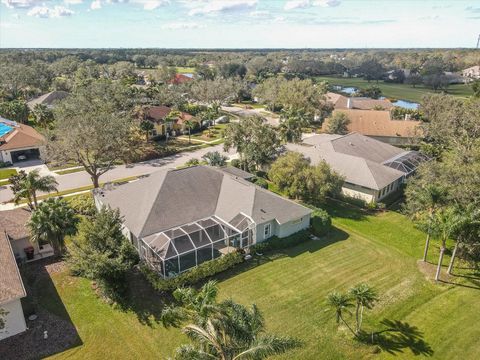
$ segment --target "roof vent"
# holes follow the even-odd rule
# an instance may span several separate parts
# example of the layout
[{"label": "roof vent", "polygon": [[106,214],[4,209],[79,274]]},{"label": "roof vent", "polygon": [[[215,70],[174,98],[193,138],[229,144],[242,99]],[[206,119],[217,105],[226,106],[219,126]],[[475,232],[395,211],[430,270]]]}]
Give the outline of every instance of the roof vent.
[{"label": "roof vent", "polygon": [[351,142],[349,142],[350,147],[351,146],[353,146],[355,145]]}]

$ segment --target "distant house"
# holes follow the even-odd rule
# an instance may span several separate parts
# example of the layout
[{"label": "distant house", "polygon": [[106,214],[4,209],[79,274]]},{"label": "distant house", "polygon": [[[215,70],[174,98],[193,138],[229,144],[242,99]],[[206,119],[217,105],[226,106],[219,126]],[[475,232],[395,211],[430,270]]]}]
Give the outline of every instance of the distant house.
[{"label": "distant house", "polygon": [[98,190],[94,192],[97,207],[106,206],[119,210],[124,219],[124,233],[138,251],[140,258],[165,277],[174,276],[204,262],[221,256],[238,248],[246,248],[274,236],[285,237],[309,227],[311,210],[292,201],[281,197],[244,180],[245,174],[238,176],[231,171],[205,166],[195,166],[176,170],[162,170],[152,174],[146,178],[107,190]]},{"label": "distant house", "polygon": [[17,209],[2,211],[0,213],[0,231],[7,236],[10,242],[14,256],[17,261],[30,261],[37,260],[51,256],[54,254],[52,246],[48,243],[38,243],[30,241],[30,235],[26,225],[32,213],[26,208],[15,208]]},{"label": "distant house", "polygon": [[[404,145],[413,144],[415,137],[420,133],[420,121],[406,120],[392,120],[390,111],[359,110],[351,109],[338,109],[333,111],[333,116],[337,113],[344,113],[350,120],[348,127],[348,132],[356,132],[393,145]],[[329,119],[326,119],[321,129],[326,132],[329,124]]]},{"label": "distant house", "polygon": [[6,338],[23,332],[27,329],[22,307],[21,299],[27,296],[22,280],[7,233],[2,231],[0,234],[0,262],[1,266],[0,277],[0,308],[9,313],[4,318],[5,324],[5,328],[0,331],[0,341]]},{"label": "distant house", "polygon": [[357,133],[353,133],[346,135],[339,135],[321,134],[306,138],[302,144],[287,144],[287,150],[300,152],[310,159],[314,165],[324,160],[332,169],[345,177],[345,182],[342,188],[342,193],[346,196],[360,199],[368,203],[381,200],[398,189],[407,177],[414,173],[420,163],[428,159],[419,152],[405,150]]},{"label": "distant house", "polygon": [[192,81],[193,79],[193,78],[184,74],[175,74],[174,78],[170,80],[169,84],[177,85]]},{"label": "distant house", "polygon": [[38,104],[47,106],[48,108],[52,108],[55,104],[57,102],[69,96],[69,93],[64,91],[54,91],[40,96],[29,101],[27,104],[30,109],[32,109]]},{"label": "distant house", "polygon": [[146,115],[146,120],[151,121],[154,125],[154,135],[166,135],[167,131],[171,136],[173,132],[177,133],[183,133],[186,131],[185,122],[189,120],[199,123],[199,122],[196,118],[189,114],[184,112],[180,112],[180,115],[176,118],[174,122],[168,124],[165,120],[168,115],[173,109],[167,106],[153,106],[148,109]]},{"label": "distant house", "polygon": [[44,148],[45,138],[30,126],[5,119],[0,116],[0,161],[5,162],[14,163],[26,160],[40,159]]},{"label": "distant house", "polygon": [[349,97],[339,94],[331,92],[326,93],[327,101],[333,104],[335,109],[352,109],[369,110],[378,109],[389,110],[393,108],[394,106],[389,100],[385,99],[374,99],[363,97]]},{"label": "distant house", "polygon": [[478,65],[476,65],[463,70],[462,69],[461,75],[465,78],[469,79],[470,80],[480,79],[480,66]]}]

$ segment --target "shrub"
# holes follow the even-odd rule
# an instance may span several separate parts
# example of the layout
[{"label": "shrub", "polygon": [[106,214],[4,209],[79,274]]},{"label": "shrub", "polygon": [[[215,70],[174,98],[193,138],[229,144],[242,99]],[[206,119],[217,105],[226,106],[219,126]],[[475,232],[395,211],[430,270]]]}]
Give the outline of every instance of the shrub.
[{"label": "shrub", "polygon": [[141,270],[144,276],[157,291],[171,291],[181,287],[195,284],[207,278],[231,268],[244,261],[243,253],[239,251],[236,251],[203,263],[175,277],[164,279],[160,277],[156,271],[145,265],[141,266]]},{"label": "shrub", "polygon": [[3,168],[12,166],[12,163],[8,162],[6,162],[0,161],[0,168]]},{"label": "shrub", "polygon": [[270,251],[278,250],[290,247],[305,242],[309,240],[309,236],[308,231],[303,230],[284,238],[279,238],[275,236],[269,239],[259,243],[251,246],[249,250],[253,253],[262,253]]},{"label": "shrub", "polygon": [[199,159],[195,158],[193,158],[189,160],[185,163],[186,168],[187,167],[196,166],[200,164],[200,163]]},{"label": "shrub", "polygon": [[87,194],[82,194],[68,198],[67,199],[70,205],[78,215],[81,215],[91,217],[96,214],[96,210],[95,203],[93,197],[91,193],[85,193]]},{"label": "shrub", "polygon": [[230,165],[237,168],[241,168],[241,163],[239,159],[233,159],[232,161],[231,159]]},{"label": "shrub", "polygon": [[264,179],[260,177],[256,177],[252,178],[251,182],[258,186],[259,186],[265,189],[268,189],[268,182]]},{"label": "shrub", "polygon": [[317,236],[322,236],[326,234],[330,231],[331,227],[331,218],[330,216],[325,210],[321,209],[316,209],[312,214],[311,222],[313,234]]}]

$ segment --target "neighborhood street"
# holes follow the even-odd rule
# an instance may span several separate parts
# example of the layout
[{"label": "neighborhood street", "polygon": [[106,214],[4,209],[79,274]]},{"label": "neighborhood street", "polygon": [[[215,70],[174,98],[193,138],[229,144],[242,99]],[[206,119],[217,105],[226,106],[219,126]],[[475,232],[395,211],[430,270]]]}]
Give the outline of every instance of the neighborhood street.
[{"label": "neighborhood street", "polygon": [[[189,152],[184,152],[171,156],[139,163],[117,166],[100,177],[100,182],[107,182],[129,177],[150,174],[163,168],[175,168],[182,165],[189,160],[195,158],[199,159],[208,152],[214,151],[218,151],[231,158],[234,158],[235,152],[227,153],[223,153],[223,144],[205,148]],[[63,175],[54,174],[58,183],[58,191],[68,190],[87,186],[92,184],[90,177],[85,171],[81,171]],[[12,192],[8,186],[0,186],[0,204],[10,201],[13,196]]]}]

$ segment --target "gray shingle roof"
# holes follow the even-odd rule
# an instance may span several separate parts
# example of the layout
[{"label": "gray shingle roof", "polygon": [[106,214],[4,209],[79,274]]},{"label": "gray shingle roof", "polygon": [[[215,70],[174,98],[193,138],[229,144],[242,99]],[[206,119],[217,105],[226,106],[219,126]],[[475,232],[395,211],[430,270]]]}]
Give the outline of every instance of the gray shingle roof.
[{"label": "gray shingle roof", "polygon": [[397,156],[405,151],[377,140],[355,133],[343,136],[323,134],[310,137],[304,140],[304,144],[288,144],[287,149],[291,151],[296,151],[301,153],[310,158],[313,164],[315,164],[321,161],[326,161],[333,170],[346,177],[344,181],[371,189],[380,190],[392,182],[404,176],[405,173],[391,168],[382,164],[393,157]]},{"label": "gray shingle roof", "polygon": [[281,197],[257,186],[241,178],[216,168],[205,166],[195,166],[176,170],[161,170],[146,178],[105,191],[97,192],[96,196],[104,203],[114,208],[118,208],[125,219],[126,225],[133,234],[138,237],[146,237],[174,227],[189,223],[215,215],[228,223],[241,212],[250,217],[257,223],[275,219],[281,224],[309,214],[311,210],[287,199]]},{"label": "gray shingle roof", "polygon": [[64,91],[53,91],[40,96],[31,100],[26,104],[32,109],[38,104],[47,105],[45,106],[49,107],[53,106],[56,102],[65,98],[69,95],[69,93]]},{"label": "gray shingle roof", "polygon": [[26,296],[26,294],[14,255],[11,246],[10,242],[3,230],[0,234],[0,262],[1,266],[0,281],[0,305]]}]

